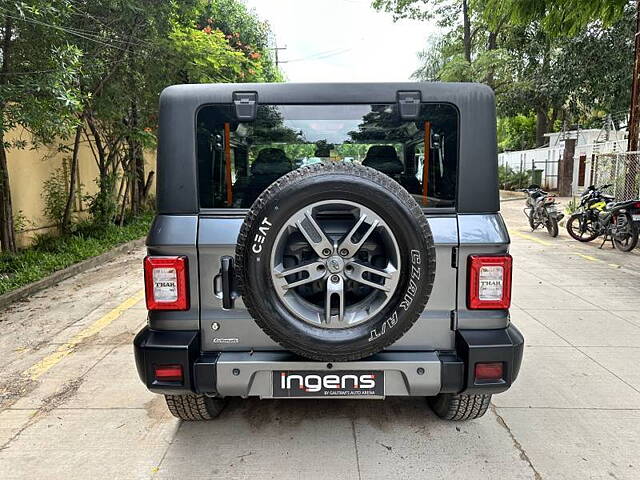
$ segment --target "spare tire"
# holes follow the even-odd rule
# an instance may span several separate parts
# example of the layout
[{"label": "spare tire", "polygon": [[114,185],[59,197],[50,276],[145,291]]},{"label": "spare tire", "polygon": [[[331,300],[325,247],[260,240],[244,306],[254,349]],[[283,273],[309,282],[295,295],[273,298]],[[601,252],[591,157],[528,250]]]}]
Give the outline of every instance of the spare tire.
[{"label": "spare tire", "polygon": [[280,178],[261,194],[251,207],[240,230],[236,252],[237,282],[245,305],[257,324],[274,340],[287,349],[301,356],[321,361],[349,361],[369,356],[394,343],[413,325],[425,307],[431,293],[435,272],[435,250],[429,225],[420,207],[402,186],[389,177],[373,169],[348,163],[330,163],[302,167]]}]

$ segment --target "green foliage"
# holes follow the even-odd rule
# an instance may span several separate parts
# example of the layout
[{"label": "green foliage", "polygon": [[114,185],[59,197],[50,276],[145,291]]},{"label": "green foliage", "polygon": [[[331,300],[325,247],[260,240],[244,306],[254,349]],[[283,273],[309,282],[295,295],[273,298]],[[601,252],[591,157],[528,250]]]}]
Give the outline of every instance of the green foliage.
[{"label": "green foliage", "polygon": [[498,145],[499,151],[524,150],[534,148],[536,138],[535,126],[536,128],[536,120],[534,116],[516,115],[512,117],[504,117],[498,119],[497,127]]},{"label": "green foliage", "polygon": [[[33,133],[36,143],[51,143],[54,139],[73,144],[72,134],[78,126],[86,127],[82,142],[88,142],[99,172],[98,193],[87,199],[94,222],[105,227],[128,210],[137,211],[141,208],[145,173],[140,166],[143,148],[154,147],[158,97],[163,88],[176,83],[281,81],[282,76],[274,64],[269,45],[271,33],[268,24],[260,19],[238,0],[97,0],[81,2],[68,0],[0,0],[0,145],[4,148],[26,148],[31,146],[20,140],[11,145],[3,136],[7,131],[20,124]],[[45,185],[46,215],[59,224],[64,207],[63,196],[74,194],[63,187],[64,179],[59,174]],[[0,211],[9,213],[0,215],[3,248],[15,249],[15,243],[6,232],[14,232],[13,217],[5,191],[9,191],[8,185],[0,185]],[[4,166],[0,164],[0,181],[8,175]],[[128,180],[126,189],[118,179],[124,177]]]},{"label": "green foliage", "polygon": [[261,81],[273,82],[282,81],[282,76],[275,66],[269,46],[272,35],[268,23],[261,20],[244,5],[236,0],[217,0],[209,2],[201,2],[197,8],[198,19],[196,26],[204,31],[217,30],[223,33],[230,46],[241,53],[254,62],[253,69],[261,72],[262,77]]},{"label": "green foliage", "polygon": [[72,234],[61,236],[42,235],[38,237],[36,242],[33,246],[14,255],[10,254],[0,254],[0,294],[4,293],[41,279],[54,272],[91,257],[99,255],[116,246],[145,236],[149,229],[153,217],[152,213],[147,213],[139,217],[132,219],[121,228],[111,224],[102,227],[91,222],[83,222],[77,225],[76,231]]},{"label": "green foliage", "polygon": [[88,209],[95,224],[104,227],[112,223],[116,216],[118,206],[116,197],[115,188],[119,177],[116,171],[95,180],[101,186],[94,195],[88,195],[84,196],[84,201],[88,202]]},{"label": "green foliage", "polygon": [[461,1],[453,0],[373,0],[372,5],[375,9],[387,12],[392,14],[395,21],[402,18],[407,18],[419,20],[428,20],[433,18],[437,18],[439,26],[450,26],[451,18],[455,16],[460,9],[460,5]]},{"label": "green foliage", "polygon": [[[76,80],[82,52],[72,45],[66,43],[55,27],[66,20],[68,3],[62,0],[28,2],[8,1],[0,2],[0,18],[3,28],[1,34],[5,34],[8,26],[12,41],[0,43],[0,56],[3,67],[7,70],[0,79],[0,101],[2,117],[0,123],[0,134],[4,135],[8,130],[20,124],[28,128],[38,141],[49,142],[56,137],[68,135],[77,123],[76,113],[80,105]],[[18,148],[24,145],[14,144]]]},{"label": "green foliage", "polygon": [[594,22],[600,22],[605,26],[609,26],[619,20],[625,9],[631,3],[627,0],[487,0],[487,12],[493,12],[493,19],[500,17],[495,12],[506,13],[512,23],[526,25],[532,22],[540,21],[548,33],[555,36],[572,35],[576,34]]},{"label": "green foliage", "polygon": [[[208,32],[186,26],[177,26],[168,34],[175,50],[175,56],[173,62],[185,77],[185,81],[192,83],[230,82],[237,78],[246,76],[252,80],[256,74],[256,70],[251,68],[249,60],[240,52],[236,51],[229,45],[222,32],[215,30]],[[252,69],[253,75],[248,71]]]},{"label": "green foliage", "polygon": [[68,193],[67,174],[63,168],[59,168],[54,170],[48,179],[44,182],[43,187],[42,195],[44,202],[44,215],[50,220],[60,229],[63,217],[67,200]]},{"label": "green foliage", "polygon": [[13,221],[16,232],[20,232],[23,231],[31,225],[31,223],[24,214],[22,210],[17,211],[19,212],[14,213]]},{"label": "green foliage", "polygon": [[[419,55],[421,64],[413,76],[420,80],[480,82],[491,86],[496,92],[498,116],[511,119],[505,124],[500,139],[502,149],[529,147],[543,144],[543,134],[565,121],[569,124],[591,125],[600,124],[603,114],[624,111],[628,108],[633,60],[635,17],[635,6],[622,0],[491,0],[487,2],[472,0],[374,0],[373,7],[392,13],[397,18],[434,18],[443,28],[443,33],[431,39],[427,47]],[[531,118],[536,117],[537,127],[534,142],[530,142],[531,123],[524,125],[521,117]],[[454,11],[464,4],[467,8],[466,25]],[[470,30],[471,35],[465,35],[465,26]]]},{"label": "green foliage", "polygon": [[580,199],[576,197],[572,197],[567,203],[565,207],[565,214],[570,215],[574,213],[579,209],[580,203]]},{"label": "green foliage", "polygon": [[515,190],[527,187],[530,183],[530,172],[528,171],[519,172],[506,165],[500,165],[498,168],[498,175],[499,187],[504,190]]}]

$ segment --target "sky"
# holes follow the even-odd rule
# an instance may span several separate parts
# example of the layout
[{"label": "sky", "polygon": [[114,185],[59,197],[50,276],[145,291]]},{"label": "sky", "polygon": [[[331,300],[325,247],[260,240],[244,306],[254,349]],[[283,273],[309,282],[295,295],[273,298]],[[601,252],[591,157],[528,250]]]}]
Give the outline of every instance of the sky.
[{"label": "sky", "polygon": [[255,10],[260,18],[269,22],[279,47],[288,47],[279,51],[280,60],[288,62],[281,65],[288,81],[300,82],[381,81],[407,81],[419,65],[417,53],[425,47],[428,38],[438,31],[436,26],[425,21],[400,20],[394,24],[391,14],[376,11],[370,6],[371,0],[244,0],[247,6]]}]

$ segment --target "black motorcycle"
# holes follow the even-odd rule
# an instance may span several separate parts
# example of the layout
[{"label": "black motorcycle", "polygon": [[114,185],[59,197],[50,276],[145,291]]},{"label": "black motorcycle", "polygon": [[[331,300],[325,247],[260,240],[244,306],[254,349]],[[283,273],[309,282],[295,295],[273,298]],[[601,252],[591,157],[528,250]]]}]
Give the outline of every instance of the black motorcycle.
[{"label": "black motorcycle", "polygon": [[551,237],[557,237],[559,232],[558,223],[565,215],[558,209],[555,196],[551,195],[543,190],[537,185],[530,185],[528,188],[519,190],[527,194],[526,204],[524,212],[528,219],[530,227],[533,231],[542,226],[546,227],[548,232]]},{"label": "black motorcycle", "polygon": [[602,191],[612,185],[605,185],[598,188],[592,185],[587,188],[581,196],[578,211],[571,215],[567,222],[567,230],[571,237],[581,242],[589,242],[602,235],[604,237],[600,249],[605,244],[607,240],[611,240],[614,247],[623,252],[629,252],[637,246],[639,232],[637,223],[640,219],[640,200],[631,200],[619,202],[615,202],[612,196],[606,194]]}]

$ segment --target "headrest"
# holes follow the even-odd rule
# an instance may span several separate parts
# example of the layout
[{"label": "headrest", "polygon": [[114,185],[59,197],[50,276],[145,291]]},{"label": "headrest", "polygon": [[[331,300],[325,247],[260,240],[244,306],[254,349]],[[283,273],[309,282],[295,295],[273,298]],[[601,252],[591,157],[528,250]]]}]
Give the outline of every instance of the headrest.
[{"label": "headrest", "polygon": [[274,148],[265,148],[260,151],[251,168],[252,175],[282,175],[291,171],[291,163],[282,149]]},{"label": "headrest", "polygon": [[389,145],[374,145],[369,148],[362,164],[377,170],[388,175],[394,175],[402,173],[404,171],[404,167],[400,160],[394,147]]}]

